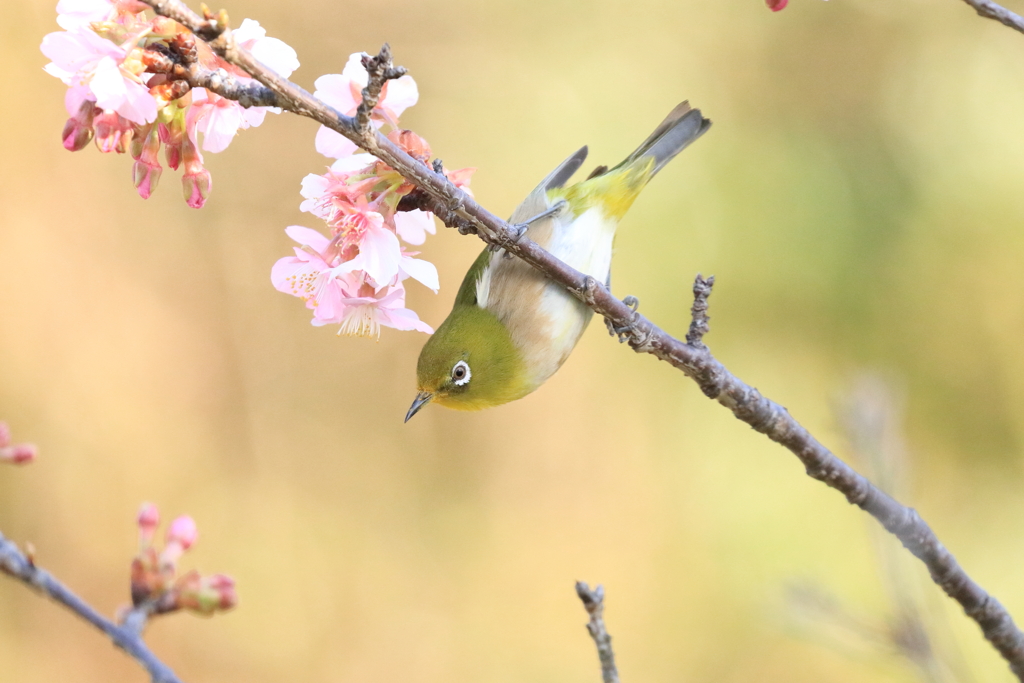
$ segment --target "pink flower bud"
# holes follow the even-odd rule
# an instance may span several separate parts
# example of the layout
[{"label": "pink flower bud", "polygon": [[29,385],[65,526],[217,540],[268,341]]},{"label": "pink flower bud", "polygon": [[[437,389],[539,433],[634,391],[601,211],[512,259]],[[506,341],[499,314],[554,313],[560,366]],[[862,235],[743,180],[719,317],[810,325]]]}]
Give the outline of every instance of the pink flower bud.
[{"label": "pink flower bud", "polygon": [[156,188],[162,172],[162,167],[158,165],[151,165],[141,161],[135,161],[133,168],[133,181],[139,195],[144,199],[148,199]]},{"label": "pink flower bud", "polygon": [[144,547],[150,544],[154,536],[160,520],[159,511],[156,505],[151,503],[145,502],[140,508],[137,518],[140,536],[140,542]]},{"label": "pink flower bud", "polygon": [[0,448],[5,447],[9,445],[11,441],[11,435],[9,427],[6,422],[0,422]]},{"label": "pink flower bud", "polygon": [[183,188],[183,194],[189,207],[194,208],[202,208],[204,205],[210,193],[212,184],[212,177],[208,170],[202,168],[201,170],[191,173],[185,173],[182,178]]},{"label": "pink flower bud", "polygon": [[188,515],[177,517],[171,524],[167,533],[167,544],[178,543],[184,551],[188,549],[195,543],[198,534],[196,525],[193,519]]},{"label": "pink flower bud", "polygon": [[94,117],[94,126],[96,143],[101,152],[107,153],[111,152],[124,153],[128,150],[130,143],[135,131],[134,124],[130,121],[113,112],[102,112]]},{"label": "pink flower bud", "polygon": [[201,578],[197,582],[191,574],[181,578],[176,586],[178,594],[177,604],[196,613],[208,616],[216,612],[230,609],[237,605],[238,600],[234,580],[227,576],[219,574]]},{"label": "pink flower bud", "polygon": [[766,4],[771,11],[775,12],[783,10],[788,4],[788,0],[766,0]]},{"label": "pink flower bud", "polygon": [[38,454],[38,448],[33,444],[16,444],[16,445],[0,448],[0,461],[9,462],[13,464],[26,464],[35,460]]},{"label": "pink flower bud", "polygon": [[66,122],[62,134],[63,146],[70,151],[78,151],[84,148],[93,139],[93,123],[95,112],[94,102],[86,100],[81,106],[77,114]]}]

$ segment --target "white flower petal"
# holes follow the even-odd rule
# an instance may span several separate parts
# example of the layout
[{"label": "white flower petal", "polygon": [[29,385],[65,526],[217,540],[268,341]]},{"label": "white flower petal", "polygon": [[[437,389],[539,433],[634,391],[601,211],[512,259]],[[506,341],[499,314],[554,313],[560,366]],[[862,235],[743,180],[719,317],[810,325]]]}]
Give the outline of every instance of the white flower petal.
[{"label": "white flower petal", "polygon": [[438,272],[435,266],[431,263],[424,260],[403,256],[401,260],[400,267],[402,273],[418,281],[436,293],[439,288],[439,281]]},{"label": "white flower petal", "polygon": [[424,244],[426,237],[426,233],[435,234],[435,226],[433,214],[422,210],[417,210],[397,212],[393,218],[398,236],[407,243],[415,245]]},{"label": "white flower petal", "polygon": [[275,38],[262,38],[254,43],[251,50],[254,57],[286,79],[300,66],[296,51],[284,42]]},{"label": "white flower petal", "polygon": [[365,87],[368,83],[369,76],[366,70],[362,65],[362,53],[354,53],[350,55],[341,75],[358,84],[360,90]]}]

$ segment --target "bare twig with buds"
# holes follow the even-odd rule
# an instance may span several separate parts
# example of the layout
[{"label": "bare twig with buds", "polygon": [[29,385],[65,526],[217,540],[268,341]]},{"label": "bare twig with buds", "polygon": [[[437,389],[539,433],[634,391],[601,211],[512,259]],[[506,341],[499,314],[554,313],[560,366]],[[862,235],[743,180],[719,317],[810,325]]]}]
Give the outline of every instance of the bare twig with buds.
[{"label": "bare twig with buds", "polygon": [[[1005,658],[1018,678],[1024,682],[1024,636],[1004,607],[969,577],[920,516],[871,484],[818,441],[783,408],[734,376],[703,346],[676,339],[618,299],[600,283],[555,258],[528,238],[518,239],[516,228],[484,208],[440,173],[375,130],[366,130],[355,117],[343,115],[294,83],[261,64],[235,42],[225,12],[196,14],[178,0],[143,0],[159,14],[178,21],[203,40],[227,62],[243,70],[275,94],[277,107],[311,118],[346,137],[394,169],[418,188],[415,197],[419,208],[426,209],[463,233],[475,233],[489,244],[497,244],[538,269],[607,320],[614,329],[622,329],[632,349],[666,361],[693,379],[707,396],[717,400],[741,420],[791,451],[804,464],[808,475],[841,492],[849,502],[867,511],[928,567],[934,581],[978,623],[985,637]],[[975,8],[984,7],[1005,23],[1012,18],[998,12],[985,0],[966,0]],[[384,75],[391,68],[388,51],[381,51],[375,63]],[[228,98],[227,89],[213,90]],[[694,320],[697,330],[702,329],[702,320]],[[706,309],[694,306],[702,317]]]},{"label": "bare twig with buds", "polygon": [[20,550],[16,545],[0,534],[0,571],[22,582],[34,590],[62,605],[109,637],[113,643],[141,664],[149,674],[153,683],[182,683],[176,674],[151,652],[140,635],[147,616],[144,611],[133,610],[127,613],[119,624],[105,617],[47,572],[36,565],[33,558]]},{"label": "bare twig with buds", "polygon": [[109,620],[35,563],[33,548],[24,553],[12,542],[0,535],[0,572],[8,575],[61,604],[108,636],[114,644],[138,661],[149,673],[153,683],[182,683],[173,671],[149,650],[142,638],[142,633],[150,617],[181,610],[207,615],[232,608],[237,602],[233,579],[219,574],[204,576],[193,569],[178,577],[178,560],[194,544],[198,535],[194,521],[186,515],[175,519],[168,529],[163,549],[159,551],[153,546],[160,515],[153,504],[143,504],[138,516],[140,548],[131,565],[130,586],[132,605],[119,610],[116,621]]},{"label": "bare twig with buds", "polygon": [[596,645],[601,666],[603,683],[620,683],[611,642],[611,637],[605,626],[603,617],[604,603],[604,588],[600,584],[591,590],[586,582],[576,582],[575,587],[578,595],[590,617],[587,627],[588,632]]}]

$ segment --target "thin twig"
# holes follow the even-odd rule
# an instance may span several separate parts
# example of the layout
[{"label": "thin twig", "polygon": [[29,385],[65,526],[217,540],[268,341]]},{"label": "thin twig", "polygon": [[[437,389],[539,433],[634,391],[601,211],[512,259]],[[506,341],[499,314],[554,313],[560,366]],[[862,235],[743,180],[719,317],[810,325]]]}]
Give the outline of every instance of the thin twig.
[{"label": "thin twig", "polygon": [[598,585],[592,591],[586,582],[576,582],[575,587],[576,591],[590,617],[587,628],[597,648],[601,666],[603,683],[619,683],[619,677],[615,663],[614,654],[611,643],[611,636],[607,631],[603,620],[604,598],[604,586]]},{"label": "thin twig", "polygon": [[989,0],[963,0],[969,5],[976,10],[979,15],[983,17],[995,20],[1024,34],[1024,18],[1017,14]]},{"label": "thin twig", "polygon": [[373,111],[377,105],[382,92],[388,80],[398,79],[408,73],[404,67],[393,67],[389,44],[385,43],[381,48],[377,56],[363,55],[361,62],[368,75],[368,84],[361,92],[361,100],[355,115],[356,125],[364,138],[371,134],[370,121]]},{"label": "thin twig", "polygon": [[694,301],[691,311],[692,321],[686,339],[686,343],[696,348],[706,348],[702,341],[703,337],[709,330],[708,302],[715,280],[713,275],[705,279],[698,273],[695,279],[693,287]]},{"label": "thin twig", "polygon": [[498,243],[558,283],[617,328],[627,328],[630,346],[637,352],[649,353],[691,376],[705,394],[728,408],[736,417],[791,451],[804,465],[808,475],[843,493],[848,500],[873,516],[928,568],[933,580],[979,624],[984,635],[1008,662],[1019,680],[1024,681],[1024,637],[1005,608],[970,578],[915,510],[904,506],[877,488],[828,450],[783,408],[734,376],[705,348],[695,347],[675,338],[613,296],[609,290],[594,279],[566,265],[526,237],[515,242],[515,228],[487,210],[429,166],[417,160],[376,131],[365,140],[352,117],[341,114],[255,60],[246,50],[239,48],[227,27],[198,16],[177,0],[143,0],[159,13],[177,20],[199,35],[215,34],[210,46],[227,61],[237,66],[278,94],[278,107],[309,117],[343,135],[402,174],[421,190],[421,208],[427,209],[461,232],[475,232],[489,244]]},{"label": "thin twig", "polygon": [[0,534],[0,572],[8,575],[65,607],[107,635],[114,644],[136,660],[149,674],[153,683],[182,683],[173,671],[150,651],[140,635],[147,615],[144,610],[133,610],[126,616],[122,625],[117,624],[102,615],[77,595],[38,566],[13,543]]}]

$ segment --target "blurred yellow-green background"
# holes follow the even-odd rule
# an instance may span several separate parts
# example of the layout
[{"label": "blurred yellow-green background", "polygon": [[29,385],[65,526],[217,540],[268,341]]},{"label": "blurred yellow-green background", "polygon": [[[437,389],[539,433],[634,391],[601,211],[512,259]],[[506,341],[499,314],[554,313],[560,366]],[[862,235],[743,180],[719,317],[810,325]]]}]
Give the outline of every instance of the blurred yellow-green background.
[{"label": "blurred yellow-green background", "polygon": [[[298,211],[300,178],[327,165],[313,149],[314,123],[291,116],[271,117],[207,162],[215,177],[212,198],[202,211],[187,209],[170,170],[151,201],[135,196],[129,158],[61,148],[64,86],[41,70],[40,38],[56,29],[52,0],[5,2],[0,37],[5,104],[0,113],[0,418],[42,450],[37,464],[0,468],[0,532],[37,548],[39,561],[109,615],[127,599],[127,568],[135,547],[134,514],[143,500],[197,518],[201,539],[184,564],[236,577],[242,604],[224,617],[162,617],[147,632],[154,650],[188,682],[596,682],[600,673],[572,581],[605,584],[608,616],[624,681],[897,682],[923,680],[909,661],[881,647],[849,647],[794,625],[784,586],[793,580],[814,582],[862,618],[884,623],[894,610],[881,559],[897,551],[862,512],[804,474],[795,457],[747,428],[670,367],[627,351],[595,324],[564,368],[538,392],[514,404],[474,415],[429,408],[404,426],[422,335],[385,330],[378,343],[310,327],[308,310],[270,286],[269,266],[292,249],[283,227],[314,222]],[[341,69],[349,53],[390,45],[420,86],[420,103],[403,117],[450,167],[477,166],[473,189],[482,204],[505,216],[552,166],[585,142],[595,163],[619,160],[679,101],[687,97],[716,122],[710,133],[664,170],[626,217],[616,246],[615,291],[640,297],[643,311],[673,333],[685,334],[694,273],[716,274],[709,345],[733,371],[785,406],[841,455],[850,456],[834,406],[864,368],[879,371],[903,388],[910,475],[901,495],[922,513],[975,578],[1024,619],[1024,36],[977,16],[959,0],[797,0],[775,15],[758,0],[508,1],[279,2],[236,0],[226,7],[236,21],[252,16],[299,51],[299,84]],[[7,579],[0,582],[0,680],[20,683],[144,681],[144,672],[83,623]],[[922,594],[932,628],[949,631],[939,655],[962,662],[958,680],[1009,681],[1009,671],[971,623],[911,564],[906,590]],[[410,305],[434,326],[443,319],[480,242],[443,229],[422,250],[441,269],[440,295],[410,284]]]}]

